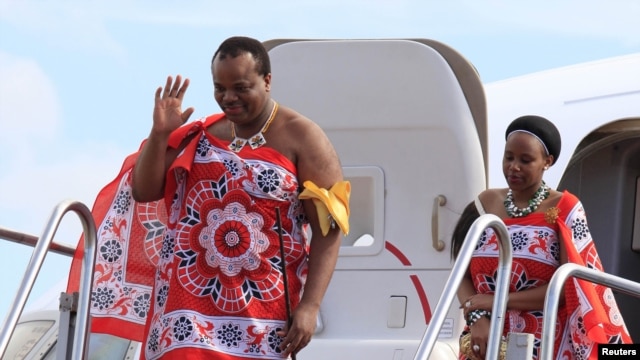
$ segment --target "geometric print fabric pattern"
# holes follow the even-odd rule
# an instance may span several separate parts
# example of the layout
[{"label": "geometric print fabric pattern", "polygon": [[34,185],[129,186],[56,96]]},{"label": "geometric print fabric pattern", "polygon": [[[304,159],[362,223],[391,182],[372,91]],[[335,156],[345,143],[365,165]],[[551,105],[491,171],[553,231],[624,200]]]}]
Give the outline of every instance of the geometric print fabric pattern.
[{"label": "geometric print fabric pattern", "polygon": [[[570,261],[591,268],[603,271],[596,249],[587,225],[586,216],[581,203],[575,196],[565,191],[555,209],[559,212],[553,220],[540,213],[534,213],[524,217],[503,219],[510,235],[513,259],[509,292],[520,291],[547,285],[560,263],[560,245],[566,246]],[[568,280],[566,286],[566,303],[560,306],[558,314],[554,345],[554,354],[557,359],[597,359],[597,346],[588,333],[588,326],[584,321],[586,316],[593,318],[594,309],[605,307],[606,313],[602,319],[607,337],[598,341],[617,343],[630,340],[611,290],[598,284],[582,283],[574,278]],[[488,228],[484,232],[476,247],[470,265],[474,286],[478,293],[495,293],[498,259],[498,240],[492,229]],[[533,358],[538,360],[543,319],[543,314],[541,310],[529,311],[507,310],[505,317],[504,335],[511,331],[531,333],[535,336]],[[466,359],[462,354],[459,359]],[[469,331],[466,327],[463,334]],[[585,288],[590,294],[584,293]]]},{"label": "geometric print fabric pattern", "polygon": [[223,143],[203,132],[192,143],[191,154],[188,146],[174,164],[176,187],[170,201],[169,222],[156,278],[150,321],[147,326],[145,352],[148,359],[164,359],[219,356],[225,359],[253,357],[269,359],[283,358],[278,346],[281,340],[275,333],[286,325],[286,311],[278,226],[274,208],[280,207],[282,235],[292,307],[299,301],[306,276],[307,241],[304,229],[306,221],[298,195],[298,185],[295,171],[289,163],[272,161],[279,158],[271,148],[246,149],[236,153],[229,151]]}]

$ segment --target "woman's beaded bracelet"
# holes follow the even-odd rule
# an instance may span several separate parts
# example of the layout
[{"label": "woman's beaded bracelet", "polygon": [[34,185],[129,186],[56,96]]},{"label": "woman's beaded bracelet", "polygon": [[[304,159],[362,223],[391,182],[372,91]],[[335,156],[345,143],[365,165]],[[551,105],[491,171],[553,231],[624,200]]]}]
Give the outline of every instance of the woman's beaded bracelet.
[{"label": "woman's beaded bracelet", "polygon": [[490,312],[486,310],[477,309],[470,312],[469,313],[467,317],[467,326],[471,326],[477,322],[480,318],[484,316],[490,319],[491,314]]}]

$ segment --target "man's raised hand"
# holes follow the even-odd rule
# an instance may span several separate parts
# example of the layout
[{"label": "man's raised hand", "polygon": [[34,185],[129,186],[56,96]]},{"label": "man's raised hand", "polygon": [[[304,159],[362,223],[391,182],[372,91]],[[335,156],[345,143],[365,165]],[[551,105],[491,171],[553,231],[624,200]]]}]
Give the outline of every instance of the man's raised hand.
[{"label": "man's raised hand", "polygon": [[178,128],[185,123],[194,112],[194,107],[189,107],[183,113],[182,108],[182,102],[189,84],[189,79],[185,78],[183,83],[181,75],[177,75],[174,83],[172,76],[168,76],[164,89],[159,86],[155,93],[155,102],[153,114],[153,127],[152,131],[160,135],[168,136],[174,130]]}]

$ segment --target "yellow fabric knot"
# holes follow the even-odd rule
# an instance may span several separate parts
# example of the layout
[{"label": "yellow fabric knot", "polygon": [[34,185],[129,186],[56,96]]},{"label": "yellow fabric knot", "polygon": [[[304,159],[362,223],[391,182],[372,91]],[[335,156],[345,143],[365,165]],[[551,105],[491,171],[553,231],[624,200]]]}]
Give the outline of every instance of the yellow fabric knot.
[{"label": "yellow fabric knot", "polygon": [[349,205],[350,189],[350,181],[341,181],[336,183],[328,190],[320,188],[311,181],[305,181],[303,184],[305,189],[299,194],[299,199],[312,199],[317,210],[320,226],[323,236],[326,236],[330,228],[334,228],[336,223],[346,236],[349,231],[349,216],[350,212]]}]

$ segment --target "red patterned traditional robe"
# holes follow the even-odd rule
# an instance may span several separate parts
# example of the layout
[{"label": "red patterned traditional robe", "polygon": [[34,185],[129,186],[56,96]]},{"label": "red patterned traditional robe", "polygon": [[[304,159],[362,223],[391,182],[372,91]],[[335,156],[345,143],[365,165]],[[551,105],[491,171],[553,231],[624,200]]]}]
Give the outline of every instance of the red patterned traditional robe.
[{"label": "red patterned traditional robe", "polygon": [[[281,339],[275,333],[284,327],[287,319],[277,222],[275,208],[280,207],[281,221],[291,305],[294,309],[301,296],[307,270],[307,238],[303,227],[306,222],[301,202],[298,198],[299,188],[295,166],[281,154],[266,146],[254,150],[247,146],[237,154],[228,149],[228,142],[213,137],[205,131],[208,126],[223,117],[217,115],[189,124],[173,133],[169,145],[175,148],[187,135],[196,134],[170,167],[164,200],[140,205],[131,198],[131,172],[137,153],[128,158],[119,176],[100,193],[94,206],[94,216],[99,230],[98,253],[92,297],[92,330],[143,341],[143,357],[150,359],[214,358],[219,359],[283,359],[279,346]],[[69,290],[77,289],[78,263],[74,262]]]},{"label": "red patterned traditional robe", "polygon": [[[588,227],[584,209],[577,197],[565,190],[556,208],[545,213],[533,213],[524,217],[503,219],[509,231],[513,252],[513,260],[509,293],[534,288],[548,284],[555,271],[559,266],[560,253],[559,240],[567,250],[568,261],[574,263],[603,271],[603,269]],[[612,292],[609,288],[571,277],[565,284],[565,304],[559,308],[554,349],[555,359],[597,359],[597,343],[631,343],[630,337],[619,311]],[[495,293],[498,261],[498,239],[492,229],[488,228],[483,234],[474,252],[470,265],[470,269],[475,289],[479,293]],[[538,359],[540,348],[543,314],[542,309],[530,311],[508,310],[505,317],[504,336],[509,332],[531,333],[535,335],[534,350],[534,359]],[[556,210],[560,210],[555,217],[552,212]],[[466,359],[462,354],[459,359]]]}]

